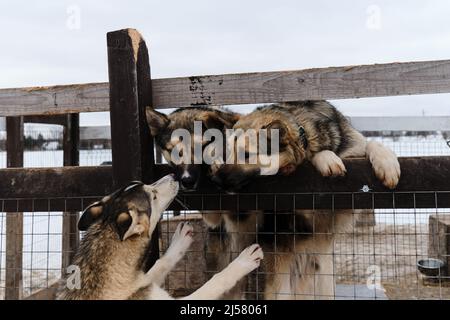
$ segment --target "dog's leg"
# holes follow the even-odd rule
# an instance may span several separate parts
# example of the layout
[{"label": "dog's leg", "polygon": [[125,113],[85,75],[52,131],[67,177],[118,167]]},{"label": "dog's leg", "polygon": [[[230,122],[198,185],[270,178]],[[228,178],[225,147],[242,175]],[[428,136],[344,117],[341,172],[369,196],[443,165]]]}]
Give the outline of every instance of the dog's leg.
[{"label": "dog's leg", "polygon": [[240,255],[221,272],[215,275],[201,287],[189,296],[182,298],[188,300],[212,300],[219,299],[224,294],[235,286],[239,280],[255,269],[259,267],[260,262],[263,258],[263,253],[261,247],[257,244],[253,244],[242,251]]},{"label": "dog's leg", "polygon": [[150,300],[174,300],[174,298],[170,296],[170,294],[166,291],[160,287],[156,285],[152,285],[150,289],[148,296],[147,294],[147,299]]},{"label": "dog's leg", "polygon": [[206,212],[202,213],[202,217],[207,226],[214,229],[218,227],[219,227],[222,222],[222,212],[217,212],[209,211],[211,212]]},{"label": "dog's leg", "polygon": [[311,162],[314,166],[324,177],[333,176],[344,176],[346,173],[346,169],[341,159],[333,152],[329,150],[324,150],[317,153],[312,157]]},{"label": "dog's leg", "polygon": [[370,161],[372,165],[374,171],[377,178],[381,180],[385,186],[391,189],[395,188],[399,181],[401,172],[399,163],[397,157],[394,152],[380,143],[375,141],[369,141],[366,146],[366,156]]},{"label": "dog's leg", "polygon": [[159,259],[155,263],[149,271],[141,276],[136,285],[140,288],[153,284],[160,286],[164,281],[167,275],[183,257],[193,240],[193,226],[188,222],[178,224],[172,239],[171,243],[165,254]]}]

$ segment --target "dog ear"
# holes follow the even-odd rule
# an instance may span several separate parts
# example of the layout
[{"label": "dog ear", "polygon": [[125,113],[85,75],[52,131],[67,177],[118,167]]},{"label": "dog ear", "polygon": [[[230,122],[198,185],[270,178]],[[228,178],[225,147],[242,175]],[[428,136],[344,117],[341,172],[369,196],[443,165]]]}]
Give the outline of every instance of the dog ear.
[{"label": "dog ear", "polygon": [[134,235],[138,234],[138,235],[142,234],[145,230],[144,226],[139,222],[139,218],[137,213],[132,210],[128,210],[130,211],[120,213],[116,219],[116,224],[119,237],[121,241],[123,241]]},{"label": "dog ear", "polygon": [[81,231],[85,231],[95,222],[103,215],[104,209],[104,203],[101,201],[97,201],[88,206],[83,212],[78,222],[78,229]]},{"label": "dog ear", "polygon": [[234,114],[226,115],[224,114],[222,115],[216,112],[205,112],[200,115],[197,119],[197,120],[202,121],[202,122],[206,129],[217,129],[221,130],[233,127],[234,123],[238,120],[238,116]]},{"label": "dog ear", "polygon": [[271,138],[271,131],[269,130],[273,129],[278,130],[279,134],[279,141],[280,145],[286,145],[288,142],[288,129],[286,125],[281,121],[277,120],[275,120],[270,123],[262,128],[262,129],[266,129],[268,130],[267,135],[270,140]]},{"label": "dog ear", "polygon": [[164,114],[154,110],[152,107],[147,106],[146,109],[146,119],[152,136],[154,137],[156,136],[169,125],[170,121],[168,117]]}]

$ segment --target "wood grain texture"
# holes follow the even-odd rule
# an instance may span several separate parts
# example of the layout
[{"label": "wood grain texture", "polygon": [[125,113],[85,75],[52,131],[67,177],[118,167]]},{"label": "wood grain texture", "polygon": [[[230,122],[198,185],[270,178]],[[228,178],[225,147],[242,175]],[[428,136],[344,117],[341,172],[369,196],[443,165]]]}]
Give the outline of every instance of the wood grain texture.
[{"label": "wood grain texture", "polygon": [[444,269],[445,275],[450,275],[450,214],[434,214],[429,216],[429,217],[428,254],[429,257],[443,260],[445,263]]},{"label": "wood grain texture", "polygon": [[29,199],[50,198],[66,198],[77,197],[104,196],[112,191],[112,171],[111,166],[74,167],[66,166],[68,167],[50,168],[13,168],[0,170],[0,194],[2,199],[8,199],[25,198]]},{"label": "wood grain texture", "polygon": [[[147,91],[146,95],[141,92],[139,84],[144,79],[143,72],[149,80],[150,71],[147,57],[146,68],[138,69],[138,57],[143,55],[142,50],[146,51],[145,43],[136,30],[127,29],[107,33],[108,51],[108,65],[110,89],[110,109],[113,174],[114,184],[117,188],[133,180],[143,181],[150,173],[150,165],[153,159],[152,155],[153,147],[149,138],[149,130],[145,118],[145,105],[143,99],[147,103],[151,102],[151,91]],[[145,84],[150,86],[150,80]]]},{"label": "wood grain texture", "polygon": [[[158,79],[152,79],[153,103],[154,108],[165,108],[186,107],[207,104],[223,105],[265,103],[311,99],[338,99],[440,93],[450,93],[450,60],[411,62],[307,69],[303,70],[213,75]],[[109,111],[109,83],[92,83],[62,86],[8,89],[0,89],[0,116],[30,115],[37,114],[55,114],[85,112]]]},{"label": "wood grain texture", "polygon": [[[5,275],[5,300],[16,300],[22,298],[23,290],[23,272],[22,274],[23,259],[22,255],[23,251],[23,214],[17,207],[14,213],[9,212],[6,216],[6,249],[5,262],[6,266]],[[6,117],[6,123],[7,139],[6,143],[7,159],[7,167],[14,168],[23,167],[24,159],[24,117]]]},{"label": "wood grain texture", "polygon": [[48,115],[72,113],[86,112],[109,111],[109,87],[108,83],[88,83],[86,84],[80,84],[53,86],[4,89],[0,90],[0,116],[33,115]]},{"label": "wood grain texture", "polygon": [[23,294],[23,276],[22,272],[23,262],[22,258],[23,254],[23,213],[19,212],[8,212],[6,215],[6,234],[5,275],[5,300],[17,300],[22,298]]},{"label": "wood grain texture", "polygon": [[[112,150],[113,182],[116,188],[121,186],[133,180],[137,180],[149,183],[153,181],[153,170],[154,164],[153,149],[153,140],[150,134],[146,118],[146,107],[152,105],[152,91],[149,58],[147,46],[142,36],[135,29],[124,29],[107,33],[110,101],[111,138]],[[150,252],[143,264],[143,271],[147,272],[159,257],[159,229],[157,226],[152,235],[149,247]]]},{"label": "wood grain texture", "polygon": [[55,283],[51,285],[47,288],[42,289],[23,299],[26,300],[55,300],[60,285],[59,281],[63,281],[59,279]]},{"label": "wood grain texture", "polygon": [[66,125],[67,116],[71,116],[69,115],[61,114],[63,115],[57,115],[47,116],[37,115],[25,116],[24,119],[24,123],[33,123],[48,124],[52,124],[64,126]]},{"label": "wood grain texture", "polygon": [[398,63],[337,67],[310,69],[295,71],[288,71],[236,74],[168,79],[162,79],[153,82],[154,98],[154,105],[159,108],[187,106],[206,104],[226,105],[231,104],[245,104],[279,102],[285,101],[356,98],[450,92],[450,60],[440,61]]},{"label": "wood grain texture", "polygon": [[[79,114],[68,114],[57,117],[65,117],[64,122],[63,149],[63,166],[79,166],[79,160],[80,132],[79,123]],[[77,226],[78,222],[78,212],[74,211],[63,212],[62,223],[62,254],[61,265],[63,272],[72,262],[72,260],[79,245],[79,234]]]}]

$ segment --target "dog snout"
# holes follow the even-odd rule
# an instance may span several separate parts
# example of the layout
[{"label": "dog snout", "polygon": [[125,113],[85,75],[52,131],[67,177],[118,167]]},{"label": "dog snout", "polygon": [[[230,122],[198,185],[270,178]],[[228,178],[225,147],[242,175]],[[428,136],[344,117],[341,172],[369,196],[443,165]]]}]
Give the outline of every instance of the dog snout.
[{"label": "dog snout", "polygon": [[180,178],[180,182],[183,188],[188,189],[192,189],[194,188],[196,183],[196,179],[193,176],[189,175],[184,175]]},{"label": "dog snout", "polygon": [[176,171],[176,180],[178,180],[180,184],[181,189],[184,191],[192,191],[196,189],[199,183],[200,178],[202,173],[201,170],[201,166],[197,165],[186,165],[182,166],[177,166]]}]

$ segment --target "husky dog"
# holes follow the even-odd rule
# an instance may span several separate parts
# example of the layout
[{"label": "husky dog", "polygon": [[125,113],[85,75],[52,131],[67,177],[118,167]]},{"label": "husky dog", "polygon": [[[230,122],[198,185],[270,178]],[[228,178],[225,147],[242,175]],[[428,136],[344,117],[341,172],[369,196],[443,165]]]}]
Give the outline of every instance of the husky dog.
[{"label": "husky dog", "polygon": [[[258,108],[250,114],[243,116],[234,124],[233,129],[252,130],[268,129],[278,129],[279,135],[279,172],[285,175],[292,173],[304,160],[310,161],[317,170],[324,176],[342,176],[346,174],[346,169],[342,161],[343,158],[358,157],[367,157],[370,161],[376,175],[383,183],[387,187],[391,189],[395,188],[400,178],[400,166],[396,156],[391,150],[379,143],[374,141],[367,142],[363,136],[351,126],[347,119],[333,106],[325,101],[304,101],[264,106]],[[236,161],[230,161],[234,164],[217,164],[212,166],[213,180],[225,190],[234,191],[238,190],[256,176],[260,175],[264,168],[262,164],[236,164]],[[246,143],[245,151],[248,158],[249,147]]]},{"label": "husky dog", "polygon": [[[233,251],[257,239],[263,247],[265,255],[259,289],[262,297],[272,299],[334,299],[333,254],[334,234],[347,230],[352,220],[352,213],[347,210],[336,210],[332,212],[328,210],[297,210],[290,213],[239,212],[214,215],[215,219],[209,219],[210,226],[226,230],[226,245]],[[376,142],[367,142],[365,138],[351,126],[345,117],[329,103],[325,101],[304,101],[271,105],[258,108],[250,114],[241,117],[234,125],[233,129],[279,129],[279,173],[287,175],[292,172],[304,161],[310,161],[323,176],[345,176],[346,170],[341,159],[352,157],[368,157],[377,176],[387,188],[395,188],[400,178],[400,167],[396,156],[391,150]],[[230,192],[237,191],[262,172],[265,166],[257,164],[218,164],[212,165],[213,180],[223,189]],[[247,144],[244,149],[247,158],[249,152]]]},{"label": "husky dog", "polygon": [[[146,114],[148,125],[158,147],[162,150],[162,154],[166,160],[175,170],[178,179],[180,183],[181,190],[185,192],[194,191],[198,188],[202,180],[210,176],[210,166],[202,162],[202,164],[194,164],[194,155],[193,146],[191,149],[191,164],[173,164],[171,155],[173,148],[180,142],[178,137],[172,138],[174,131],[181,128],[189,131],[192,137],[194,134],[194,121],[201,121],[203,132],[207,129],[216,129],[223,132],[227,129],[233,128],[234,123],[239,119],[240,114],[232,112],[223,107],[205,106],[200,107],[180,108],[168,115],[156,111],[148,106],[146,109]],[[212,226],[212,229],[208,229],[205,245],[205,257],[207,265],[207,277],[224,267],[231,261],[228,254],[230,247],[223,243],[224,236],[216,230],[217,224],[220,220],[223,213],[229,214],[229,212],[211,211],[202,211],[202,217],[207,226]],[[237,299],[244,298],[241,292],[245,291],[244,285],[246,281],[243,279],[235,288],[222,297],[225,299]],[[207,144],[202,140],[201,145],[205,148]],[[232,249],[239,250],[233,252],[241,252],[235,245]],[[222,251],[228,248],[226,253]]]},{"label": "husky dog", "polygon": [[[181,190],[186,191],[191,191],[196,190],[202,177],[208,173],[209,166],[202,164],[195,164],[194,157],[194,143],[199,141],[204,148],[208,144],[202,138],[194,136],[194,122],[199,120],[202,124],[202,131],[209,129],[217,129],[223,132],[226,129],[232,128],[234,124],[239,118],[239,114],[231,112],[224,108],[203,106],[201,107],[194,107],[178,109],[168,115],[156,111],[149,107],[146,108],[146,115],[148,124],[152,135],[155,139],[157,146],[162,150],[162,154],[167,162],[174,167],[177,177],[180,181]],[[178,129],[185,129],[190,133],[193,138],[191,141],[190,163],[184,163],[175,165],[172,160],[172,151],[177,144],[181,142],[179,137],[172,137],[172,133]]]},{"label": "husky dog", "polygon": [[[171,174],[150,185],[146,185],[140,182],[134,182],[94,203],[85,209],[78,223],[79,229],[86,232],[72,263],[79,268],[79,288],[70,289],[65,282],[58,295],[58,299],[170,299],[169,294],[160,287],[166,276],[182,257],[191,243],[193,228],[187,223],[182,223],[177,227],[170,246],[166,252],[148,271],[145,267],[149,254],[151,236],[163,212],[177,195],[179,185]],[[221,272],[215,275],[200,288],[184,299],[218,299],[238,282],[243,277],[258,267],[263,256],[261,248],[256,243],[245,249],[239,256]]]}]

